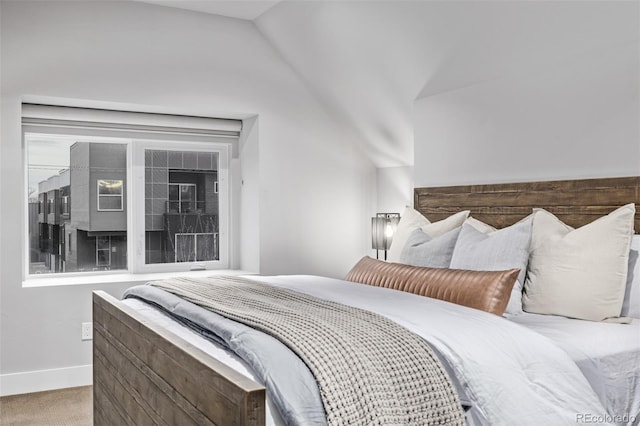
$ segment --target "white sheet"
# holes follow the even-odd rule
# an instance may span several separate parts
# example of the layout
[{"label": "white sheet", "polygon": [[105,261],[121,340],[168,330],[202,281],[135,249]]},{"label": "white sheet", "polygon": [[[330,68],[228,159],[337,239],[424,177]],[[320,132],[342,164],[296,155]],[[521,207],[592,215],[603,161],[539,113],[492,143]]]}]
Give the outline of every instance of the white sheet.
[{"label": "white sheet", "polygon": [[544,336],[498,316],[441,301],[392,290],[314,276],[292,276],[258,277],[249,278],[376,312],[393,320],[424,337],[451,361],[459,378],[491,425],[540,425],[575,424],[581,420],[590,424],[605,424],[605,410],[582,373],[565,352]]},{"label": "white sheet", "polygon": [[588,380],[611,416],[627,414],[640,417],[640,320],[636,319],[630,324],[617,324],[593,322],[555,316],[530,314],[526,313],[507,317],[512,321],[522,325],[551,339],[573,359]]}]

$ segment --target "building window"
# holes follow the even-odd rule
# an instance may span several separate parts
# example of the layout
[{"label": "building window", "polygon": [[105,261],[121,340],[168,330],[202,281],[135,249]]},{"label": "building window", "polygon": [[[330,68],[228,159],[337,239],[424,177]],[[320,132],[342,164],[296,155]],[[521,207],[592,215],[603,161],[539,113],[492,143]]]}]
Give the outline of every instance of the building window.
[{"label": "building window", "polygon": [[197,185],[192,183],[169,183],[169,193],[168,204],[169,212],[178,213],[188,213],[195,212],[197,207]]},{"label": "building window", "polygon": [[99,236],[95,238],[96,244],[96,266],[101,267],[111,267],[111,253],[112,249],[110,236]]},{"label": "building window", "polygon": [[97,211],[123,211],[123,189],[124,185],[122,180],[115,180],[97,179]]},{"label": "building window", "polygon": [[69,196],[62,196],[61,201],[61,214],[65,215],[69,215],[70,213]]}]

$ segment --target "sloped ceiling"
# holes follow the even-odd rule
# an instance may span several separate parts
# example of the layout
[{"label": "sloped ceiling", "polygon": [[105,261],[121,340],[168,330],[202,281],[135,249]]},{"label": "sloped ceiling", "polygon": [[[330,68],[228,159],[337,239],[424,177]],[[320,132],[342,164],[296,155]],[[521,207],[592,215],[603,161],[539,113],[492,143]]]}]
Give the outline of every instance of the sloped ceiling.
[{"label": "sloped ceiling", "polygon": [[[586,52],[638,39],[640,33],[639,18],[640,2],[540,1],[360,1],[281,1],[260,12],[254,8],[255,25],[332,113],[357,133],[374,163],[379,167],[413,165],[413,102],[418,98],[458,89],[491,79],[525,76]],[[170,1],[184,5],[193,1]],[[203,3],[245,3],[212,1]]]},{"label": "sloped ceiling", "polygon": [[185,0],[139,0],[141,2],[195,11],[241,19],[246,20],[253,20],[257,18],[276,4],[280,2],[278,0]]}]

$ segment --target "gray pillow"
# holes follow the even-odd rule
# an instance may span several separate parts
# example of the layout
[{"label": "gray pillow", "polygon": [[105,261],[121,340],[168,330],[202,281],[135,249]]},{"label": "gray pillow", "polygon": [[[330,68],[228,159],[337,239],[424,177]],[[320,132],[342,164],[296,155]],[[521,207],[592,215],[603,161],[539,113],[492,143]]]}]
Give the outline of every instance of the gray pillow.
[{"label": "gray pillow", "polygon": [[420,229],[414,230],[410,235],[402,250],[399,263],[415,266],[438,268],[448,268],[450,264],[456,241],[462,227],[458,227],[435,238],[430,237]]},{"label": "gray pillow", "polygon": [[640,318],[640,235],[636,234],[632,236],[631,247],[629,257],[628,271],[626,288],[621,315],[624,317]]},{"label": "gray pillow", "polygon": [[630,316],[631,306],[631,295],[635,278],[635,272],[636,264],[638,261],[639,253],[637,250],[631,249],[629,255],[627,280],[625,294],[623,301],[623,305],[620,317],[626,317]]},{"label": "gray pillow", "polygon": [[505,312],[512,314],[522,313],[522,290],[527,268],[532,230],[532,220],[528,219],[506,228],[488,234],[482,233],[469,224],[463,225],[453,252],[450,268],[486,271],[495,271],[519,268],[520,272],[518,279],[514,286],[508,305]]}]

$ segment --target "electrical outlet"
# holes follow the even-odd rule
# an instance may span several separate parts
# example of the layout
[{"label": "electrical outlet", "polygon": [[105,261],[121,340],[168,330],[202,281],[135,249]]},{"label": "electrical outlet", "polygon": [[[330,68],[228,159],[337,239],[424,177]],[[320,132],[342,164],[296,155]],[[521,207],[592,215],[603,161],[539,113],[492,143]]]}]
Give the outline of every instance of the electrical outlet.
[{"label": "electrical outlet", "polygon": [[84,340],[92,340],[93,334],[92,326],[92,322],[88,322],[86,323],[82,323],[82,332],[81,339]]}]

